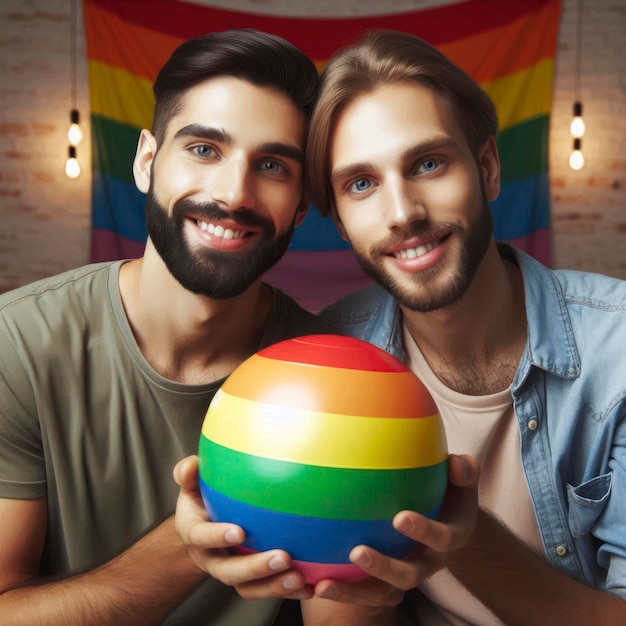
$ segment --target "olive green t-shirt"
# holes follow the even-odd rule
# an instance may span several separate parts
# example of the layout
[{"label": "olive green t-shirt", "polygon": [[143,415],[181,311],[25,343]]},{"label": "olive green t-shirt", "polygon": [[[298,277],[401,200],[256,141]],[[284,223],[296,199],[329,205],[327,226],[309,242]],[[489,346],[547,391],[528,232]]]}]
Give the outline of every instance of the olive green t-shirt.
[{"label": "olive green t-shirt", "polygon": [[[174,512],[178,488],[171,476],[176,461],[197,451],[201,427],[208,405],[222,381],[206,385],[185,385],[162,377],[148,365],[137,345],[124,313],[118,284],[121,261],[91,265],[0,295],[0,497],[21,499],[48,498],[48,533],[41,564],[41,576],[85,570],[110,560]],[[208,580],[170,615],[165,624],[204,624],[231,626],[271,624],[278,609],[278,601],[247,602],[216,580]],[[294,336],[335,331],[326,323],[307,312],[279,290],[273,289],[273,304],[261,347]]]}]

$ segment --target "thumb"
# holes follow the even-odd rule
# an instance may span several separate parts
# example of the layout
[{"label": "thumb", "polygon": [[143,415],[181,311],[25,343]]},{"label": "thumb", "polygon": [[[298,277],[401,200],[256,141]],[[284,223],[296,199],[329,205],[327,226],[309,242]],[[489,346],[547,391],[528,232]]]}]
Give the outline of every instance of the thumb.
[{"label": "thumb", "polygon": [[474,487],[478,484],[478,480],[480,475],[480,469],[477,461],[472,456],[466,455],[460,455],[450,454],[448,460],[449,483],[459,487]]},{"label": "thumb", "polygon": [[182,489],[186,490],[193,491],[198,489],[198,457],[194,454],[183,459],[177,463],[173,471],[174,480]]}]

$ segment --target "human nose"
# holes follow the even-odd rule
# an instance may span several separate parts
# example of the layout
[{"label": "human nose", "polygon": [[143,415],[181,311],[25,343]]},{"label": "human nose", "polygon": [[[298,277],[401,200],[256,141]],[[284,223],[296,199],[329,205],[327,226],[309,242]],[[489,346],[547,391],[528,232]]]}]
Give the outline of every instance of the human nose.
[{"label": "human nose", "polygon": [[214,179],[212,182],[212,187],[209,191],[213,200],[217,203],[228,209],[235,210],[242,207],[250,208],[254,208],[255,200],[253,185],[250,174],[250,169],[244,158],[237,159],[228,159],[223,161],[220,168],[215,171]]},{"label": "human nose", "polygon": [[423,203],[417,191],[410,182],[400,179],[388,181],[388,198],[386,203],[387,209],[387,223],[390,228],[397,227],[403,227],[413,222],[425,219],[427,214]]}]

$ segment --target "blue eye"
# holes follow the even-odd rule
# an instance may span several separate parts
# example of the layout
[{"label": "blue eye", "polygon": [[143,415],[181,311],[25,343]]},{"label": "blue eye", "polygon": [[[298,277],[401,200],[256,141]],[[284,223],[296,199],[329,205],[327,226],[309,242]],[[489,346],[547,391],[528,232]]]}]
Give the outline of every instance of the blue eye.
[{"label": "blue eye", "polygon": [[362,193],[370,189],[371,185],[371,182],[365,179],[360,179],[351,184],[350,191],[357,193]]},{"label": "blue eye", "polygon": [[192,150],[196,155],[202,157],[211,156],[215,153],[211,146],[202,144],[204,145],[193,146]]},{"label": "blue eye", "polygon": [[431,172],[435,170],[439,166],[439,162],[435,159],[427,159],[420,164],[418,171],[427,172]]}]

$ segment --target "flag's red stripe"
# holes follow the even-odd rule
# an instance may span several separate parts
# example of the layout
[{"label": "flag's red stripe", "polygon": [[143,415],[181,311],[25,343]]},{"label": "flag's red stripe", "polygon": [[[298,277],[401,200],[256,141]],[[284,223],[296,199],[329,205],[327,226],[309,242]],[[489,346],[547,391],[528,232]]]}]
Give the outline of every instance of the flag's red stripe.
[{"label": "flag's red stripe", "polygon": [[549,5],[559,12],[562,0],[526,0],[522,2],[503,2],[499,0],[469,0],[439,7],[395,14],[360,17],[332,17],[318,18],[264,15],[227,10],[174,0],[152,0],[148,2],[121,0],[84,0],[85,7],[98,6],[128,22],[178,38],[187,39],[208,32],[218,31],[236,27],[250,27],[278,34],[291,41],[317,60],[326,60],[337,47],[350,42],[365,30],[376,28],[387,28],[417,33],[435,45],[441,44],[500,27],[526,15],[534,13]]},{"label": "flag's red stripe", "polygon": [[[554,58],[556,39],[552,34],[558,29],[559,12],[552,3],[544,6],[537,13],[524,15],[510,23],[457,40],[439,45],[441,50],[481,83],[493,80],[522,70],[545,58]],[[85,7],[85,16],[89,58],[119,68],[153,81],[159,68],[163,65],[173,50],[183,39],[162,33],[124,19],[118,14],[107,10],[92,0],[87,0]],[[317,61],[325,61],[299,42],[296,37],[292,37],[293,41]],[[529,39],[537,37],[535,46],[524,45]],[[333,38],[324,36],[324,40],[328,42]],[[286,22],[291,23],[291,18],[284,18]],[[518,40],[520,45],[511,45]],[[183,3],[171,2],[176,6]],[[422,29],[421,19],[418,25]]]}]

